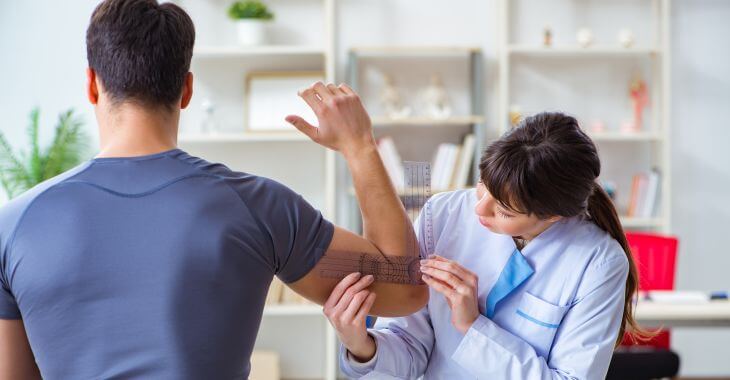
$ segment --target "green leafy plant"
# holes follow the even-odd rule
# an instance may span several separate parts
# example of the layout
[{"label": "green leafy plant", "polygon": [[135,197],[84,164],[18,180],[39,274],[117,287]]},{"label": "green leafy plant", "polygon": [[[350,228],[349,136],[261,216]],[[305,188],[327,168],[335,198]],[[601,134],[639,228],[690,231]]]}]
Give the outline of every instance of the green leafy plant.
[{"label": "green leafy plant", "polygon": [[236,1],[228,8],[228,15],[232,20],[250,19],[271,20],[274,16],[265,4],[257,0],[250,0],[246,1]]},{"label": "green leafy plant", "polygon": [[85,157],[88,142],[87,137],[82,128],[84,123],[75,115],[72,109],[60,114],[58,122],[55,128],[55,135],[50,145],[43,149],[39,146],[39,108],[34,108],[30,114],[30,123],[27,128],[27,132],[30,142],[30,151],[15,152],[8,142],[4,134],[0,131],[0,183],[7,193],[8,198],[12,198],[40,183],[78,165]]}]

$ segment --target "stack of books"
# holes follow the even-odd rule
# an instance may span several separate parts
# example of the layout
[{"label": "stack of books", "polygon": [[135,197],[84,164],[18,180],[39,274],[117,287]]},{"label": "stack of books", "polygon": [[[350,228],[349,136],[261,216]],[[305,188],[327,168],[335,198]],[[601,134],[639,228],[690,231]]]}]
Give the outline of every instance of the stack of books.
[{"label": "stack of books", "polygon": [[649,171],[636,174],[633,178],[628,212],[626,216],[641,218],[651,218],[657,216],[658,212],[658,207],[661,183],[661,174],[656,168]]},{"label": "stack of books", "polygon": [[[431,165],[431,187],[434,192],[444,191],[463,188],[467,186],[475,152],[475,138],[473,134],[469,134],[464,139],[462,144],[443,143],[438,146]],[[402,161],[392,137],[383,137],[378,140],[378,149],[386,169],[394,185],[399,192],[404,190],[404,171]]]}]

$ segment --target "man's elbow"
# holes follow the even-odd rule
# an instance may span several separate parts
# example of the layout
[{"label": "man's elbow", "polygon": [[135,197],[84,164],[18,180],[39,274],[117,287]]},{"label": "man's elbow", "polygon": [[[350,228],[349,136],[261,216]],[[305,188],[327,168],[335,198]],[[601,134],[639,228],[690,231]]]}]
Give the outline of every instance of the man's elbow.
[{"label": "man's elbow", "polygon": [[389,300],[379,305],[376,298],[376,304],[373,308],[371,314],[383,317],[398,317],[407,316],[415,313],[424,307],[428,303],[429,297],[428,287],[425,285],[410,285],[406,286],[399,286],[398,289],[392,289],[384,290]]}]

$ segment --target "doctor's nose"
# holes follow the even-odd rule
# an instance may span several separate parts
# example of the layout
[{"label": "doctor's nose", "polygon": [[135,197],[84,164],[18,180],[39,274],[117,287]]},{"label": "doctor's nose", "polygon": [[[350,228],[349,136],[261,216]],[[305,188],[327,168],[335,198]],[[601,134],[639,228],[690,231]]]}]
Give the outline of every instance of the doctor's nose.
[{"label": "doctor's nose", "polygon": [[494,213],[495,200],[491,196],[488,191],[484,191],[481,197],[476,204],[475,208],[475,212],[478,216],[489,217],[493,217]]}]

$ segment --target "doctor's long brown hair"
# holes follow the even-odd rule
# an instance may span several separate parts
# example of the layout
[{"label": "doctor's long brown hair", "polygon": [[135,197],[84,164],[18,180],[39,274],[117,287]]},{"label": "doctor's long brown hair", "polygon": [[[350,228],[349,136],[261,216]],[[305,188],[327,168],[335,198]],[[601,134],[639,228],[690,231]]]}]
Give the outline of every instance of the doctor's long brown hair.
[{"label": "doctor's long brown hair", "polygon": [[589,137],[580,129],[576,119],[561,113],[541,113],[526,119],[517,127],[490,145],[486,150],[479,165],[481,180],[494,198],[506,207],[518,212],[532,214],[543,219],[555,216],[570,217],[586,215],[598,226],[610,234],[622,247],[628,259],[629,271],[626,281],[624,312],[616,344],[621,343],[625,331],[630,331],[639,338],[649,335],[638,326],[633,315],[633,295],[638,291],[638,276],[631,252],[617,213],[612,201],[596,180],[600,174],[601,166],[596,147]]}]

